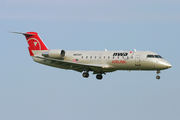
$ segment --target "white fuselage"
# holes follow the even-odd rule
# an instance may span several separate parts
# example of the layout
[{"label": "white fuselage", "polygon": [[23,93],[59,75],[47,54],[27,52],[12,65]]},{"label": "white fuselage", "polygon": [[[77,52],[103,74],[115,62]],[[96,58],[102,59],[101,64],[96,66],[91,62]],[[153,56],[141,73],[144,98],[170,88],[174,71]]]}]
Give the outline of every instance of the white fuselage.
[{"label": "white fuselage", "polygon": [[[159,55],[157,54],[152,52],[146,51],[66,51],[66,54],[64,59],[63,60],[65,61],[77,63],[93,65],[101,65],[103,66],[102,69],[96,71],[100,71],[109,72],[119,70],[161,70],[166,69],[171,67],[171,64],[170,64],[165,60],[162,58],[148,58],[147,55]],[[47,61],[49,60],[44,61],[43,59],[38,58],[34,58],[35,61],[40,63],[55,67],[66,69],[72,69],[70,68],[72,67],[63,65],[57,64],[51,60]]]}]

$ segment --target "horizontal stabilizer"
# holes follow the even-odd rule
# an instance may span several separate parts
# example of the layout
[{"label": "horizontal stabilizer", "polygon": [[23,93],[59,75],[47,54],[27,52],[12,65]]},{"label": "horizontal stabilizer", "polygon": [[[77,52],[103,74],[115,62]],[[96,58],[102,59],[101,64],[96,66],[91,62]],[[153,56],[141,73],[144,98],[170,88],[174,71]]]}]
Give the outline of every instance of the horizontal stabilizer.
[{"label": "horizontal stabilizer", "polygon": [[32,36],[36,34],[23,33],[19,32],[8,31],[8,32],[13,33],[19,34],[28,35]]}]

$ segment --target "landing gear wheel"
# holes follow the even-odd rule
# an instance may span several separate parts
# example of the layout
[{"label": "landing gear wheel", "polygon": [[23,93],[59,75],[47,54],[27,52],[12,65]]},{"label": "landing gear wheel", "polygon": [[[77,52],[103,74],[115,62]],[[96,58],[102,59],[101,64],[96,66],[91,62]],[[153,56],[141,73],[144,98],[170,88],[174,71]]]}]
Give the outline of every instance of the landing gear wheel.
[{"label": "landing gear wheel", "polygon": [[88,78],[89,77],[89,73],[85,72],[81,75],[85,78]]},{"label": "landing gear wheel", "polygon": [[156,79],[160,79],[160,76],[156,76]]},{"label": "landing gear wheel", "polygon": [[97,74],[96,77],[99,81],[100,80],[104,77],[100,74]]},{"label": "landing gear wheel", "polygon": [[159,73],[160,75],[160,70],[157,70],[157,74],[156,79],[160,79]]}]

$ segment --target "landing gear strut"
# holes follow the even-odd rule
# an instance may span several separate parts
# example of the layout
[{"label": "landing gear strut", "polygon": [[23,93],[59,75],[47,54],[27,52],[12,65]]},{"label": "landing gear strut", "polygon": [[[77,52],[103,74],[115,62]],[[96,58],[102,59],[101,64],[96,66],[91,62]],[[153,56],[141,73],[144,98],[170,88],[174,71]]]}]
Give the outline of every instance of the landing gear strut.
[{"label": "landing gear strut", "polygon": [[100,80],[103,78],[102,74],[97,74],[96,77],[99,81]]},{"label": "landing gear strut", "polygon": [[89,73],[87,72],[85,72],[81,75],[85,78],[88,78],[89,77]]},{"label": "landing gear strut", "polygon": [[160,74],[160,70],[157,70],[157,74],[156,79],[160,79],[159,72]]}]

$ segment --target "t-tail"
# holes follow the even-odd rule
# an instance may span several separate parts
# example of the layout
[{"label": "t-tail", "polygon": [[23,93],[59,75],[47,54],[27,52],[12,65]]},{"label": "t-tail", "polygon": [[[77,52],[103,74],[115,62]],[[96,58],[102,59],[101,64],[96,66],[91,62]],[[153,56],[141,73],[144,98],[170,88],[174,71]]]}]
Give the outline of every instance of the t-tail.
[{"label": "t-tail", "polygon": [[34,32],[28,32],[24,33],[16,32],[10,32],[12,33],[23,34],[26,38],[27,42],[29,46],[28,49],[31,57],[32,56],[39,55],[43,53],[41,52],[45,52],[49,50],[47,47],[38,35],[38,33]]}]

